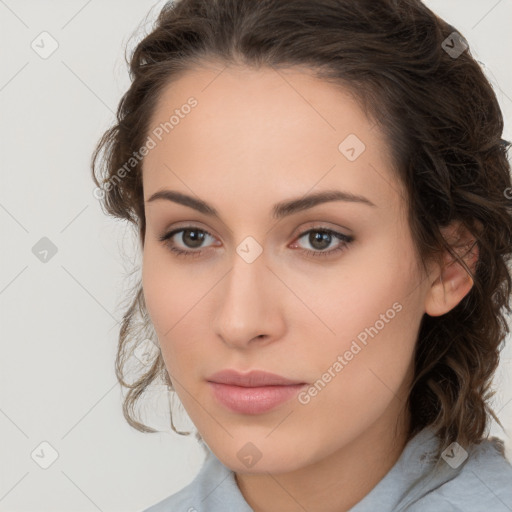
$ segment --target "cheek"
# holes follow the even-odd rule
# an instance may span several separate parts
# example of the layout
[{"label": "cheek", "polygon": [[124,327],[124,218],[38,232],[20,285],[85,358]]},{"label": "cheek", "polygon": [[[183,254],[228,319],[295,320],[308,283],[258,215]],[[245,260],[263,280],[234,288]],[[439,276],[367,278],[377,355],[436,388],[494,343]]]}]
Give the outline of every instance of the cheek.
[{"label": "cheek", "polygon": [[329,325],[336,334],[328,333],[324,338],[323,351],[310,352],[311,362],[315,361],[318,374],[322,374],[329,370],[339,376],[337,380],[339,387],[353,396],[361,396],[375,391],[375,387],[381,387],[383,381],[393,390],[399,386],[412,360],[417,331],[421,317],[414,305],[405,301],[393,288],[374,289],[370,292],[359,291],[348,298],[341,298],[334,307],[330,303],[328,316],[335,320]]},{"label": "cheek", "polygon": [[146,245],[143,253],[142,276],[142,283],[146,308],[159,340],[165,358],[166,353],[169,349],[169,340],[173,338],[179,326],[179,319],[185,315],[187,307],[190,302],[188,295],[193,293],[184,274],[176,271],[176,266],[170,265],[160,249]]},{"label": "cheek", "polygon": [[144,248],[142,266],[142,282],[146,306],[151,319],[157,330],[165,334],[190,310],[197,301],[197,297],[200,292],[194,285],[194,280],[190,278],[189,272],[185,267],[172,263],[172,255],[168,254],[166,250],[149,242]]},{"label": "cheek", "polygon": [[[205,308],[208,303],[208,291],[212,289],[215,280],[214,276],[207,276],[203,279],[195,278],[191,275],[191,271],[185,266],[171,262],[169,255],[161,249],[148,244],[144,248],[142,270],[142,284],[147,312],[155,329],[162,351],[162,355],[167,368],[172,374],[178,376],[191,366],[191,361],[195,359],[194,353],[201,354],[200,341],[207,339],[207,331],[208,323],[204,321],[206,314]],[[204,332],[199,332],[202,328]]]},{"label": "cheek", "polygon": [[[336,375],[334,388],[338,388],[349,403],[355,397],[362,399],[373,394],[390,393],[386,386],[394,392],[398,389],[411,365],[419,325],[423,316],[420,281],[421,277],[416,272],[412,254],[405,245],[401,250],[402,259],[398,261],[395,251],[381,249],[377,256],[359,254],[358,261],[346,266],[351,272],[340,270],[339,276],[324,286],[322,297],[311,303],[311,307],[333,332],[324,329],[326,335],[322,337],[322,351],[310,351],[310,360],[320,377],[328,371]],[[318,292],[311,289],[308,297],[318,297]]]},{"label": "cheek", "polygon": [[299,296],[307,298],[306,304],[316,315],[320,321],[315,320],[317,327],[324,332],[327,345],[332,345],[334,350],[342,349],[358,336],[362,343],[371,335],[367,331],[374,333],[376,328],[380,337],[386,337],[386,332],[394,338],[401,332],[404,336],[411,329],[409,316],[420,316],[418,296],[420,278],[408,263],[407,256],[400,262],[388,251],[388,257],[383,247],[377,252],[373,249],[366,254],[360,252],[341,261],[339,267],[327,273],[324,269],[319,269],[316,275],[311,273],[300,277],[289,276],[289,281],[295,278],[294,287]]},{"label": "cheek", "polygon": [[358,300],[364,301],[364,307],[358,307],[352,301],[344,299],[340,301],[337,322],[333,325],[336,335],[329,335],[323,339],[322,350],[310,350],[304,353],[303,359],[308,361],[309,367],[316,369],[309,374],[316,376],[309,390],[311,398],[303,396],[304,412],[312,423],[311,430],[337,432],[342,424],[347,436],[355,435],[359,426],[372,424],[389,408],[399,407],[405,403],[407,396],[407,388],[411,375],[417,330],[421,319],[415,305],[403,300],[391,302],[395,297],[384,289],[367,294],[361,292],[357,293]]}]

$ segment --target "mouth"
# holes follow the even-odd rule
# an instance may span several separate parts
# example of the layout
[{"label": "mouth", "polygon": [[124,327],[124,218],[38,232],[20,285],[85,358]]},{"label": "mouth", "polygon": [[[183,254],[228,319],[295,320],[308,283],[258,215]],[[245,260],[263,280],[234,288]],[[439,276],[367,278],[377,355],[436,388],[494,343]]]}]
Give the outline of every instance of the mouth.
[{"label": "mouth", "polygon": [[253,371],[245,374],[232,370],[224,370],[211,376],[206,380],[216,400],[223,406],[233,412],[252,415],[264,413],[273,409],[293,398],[307,383],[286,378],[279,375],[260,371]]}]

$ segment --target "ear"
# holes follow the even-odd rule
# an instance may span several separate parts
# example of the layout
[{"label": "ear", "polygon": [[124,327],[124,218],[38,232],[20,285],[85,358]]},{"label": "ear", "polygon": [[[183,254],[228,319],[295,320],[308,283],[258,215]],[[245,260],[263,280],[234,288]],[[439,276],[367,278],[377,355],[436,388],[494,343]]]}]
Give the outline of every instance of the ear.
[{"label": "ear", "polygon": [[[425,312],[431,316],[440,316],[452,310],[469,292],[473,285],[473,281],[464,268],[449,252],[445,250],[442,264],[436,264],[433,272],[430,273],[428,278],[432,284],[428,290],[425,299]],[[443,236],[453,249],[465,263],[474,275],[479,254],[478,246],[474,237],[459,221],[454,221],[448,226],[441,229]]]}]

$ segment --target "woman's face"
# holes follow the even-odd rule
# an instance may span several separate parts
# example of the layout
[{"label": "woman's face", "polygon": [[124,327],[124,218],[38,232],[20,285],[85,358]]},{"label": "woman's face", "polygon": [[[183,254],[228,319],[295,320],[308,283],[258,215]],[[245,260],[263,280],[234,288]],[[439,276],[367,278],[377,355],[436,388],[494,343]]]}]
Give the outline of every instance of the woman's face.
[{"label": "woman's face", "polygon": [[[293,470],[318,461],[349,445],[370,429],[384,433],[394,428],[405,402],[413,368],[413,352],[430,282],[419,271],[406,216],[403,190],[394,173],[388,147],[378,126],[369,121],[349,94],[304,72],[218,67],[190,71],[163,91],[151,123],[143,174],[143,184],[147,227],[143,243],[143,288],[148,311],[158,336],[165,364],[181,402],[207,444],[224,463],[236,471],[277,472]],[[301,387],[273,389],[290,391],[288,400],[268,403],[270,393],[210,384],[209,377],[226,368],[243,373],[259,369],[305,384]],[[188,197],[186,203],[152,196],[165,190]],[[340,197],[325,201],[306,198],[329,192]],[[231,406],[217,397],[223,389]],[[161,241],[171,230],[176,233]]]}]

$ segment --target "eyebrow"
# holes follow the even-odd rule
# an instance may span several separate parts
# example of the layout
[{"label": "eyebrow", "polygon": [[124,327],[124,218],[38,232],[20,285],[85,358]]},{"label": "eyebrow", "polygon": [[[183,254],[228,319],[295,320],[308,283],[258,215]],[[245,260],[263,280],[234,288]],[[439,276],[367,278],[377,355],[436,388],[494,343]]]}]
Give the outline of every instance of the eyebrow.
[{"label": "eyebrow", "polygon": [[[300,198],[280,202],[274,205],[272,209],[272,218],[279,219],[309,209],[326,202],[337,201],[342,201],[362,204],[373,207],[377,206],[365,197],[347,192],[331,190],[314,193]],[[152,202],[158,200],[165,200],[174,202],[194,209],[203,214],[220,218],[219,214],[215,208],[202,200],[177,191],[167,190],[160,190],[150,196],[146,203]]]}]

